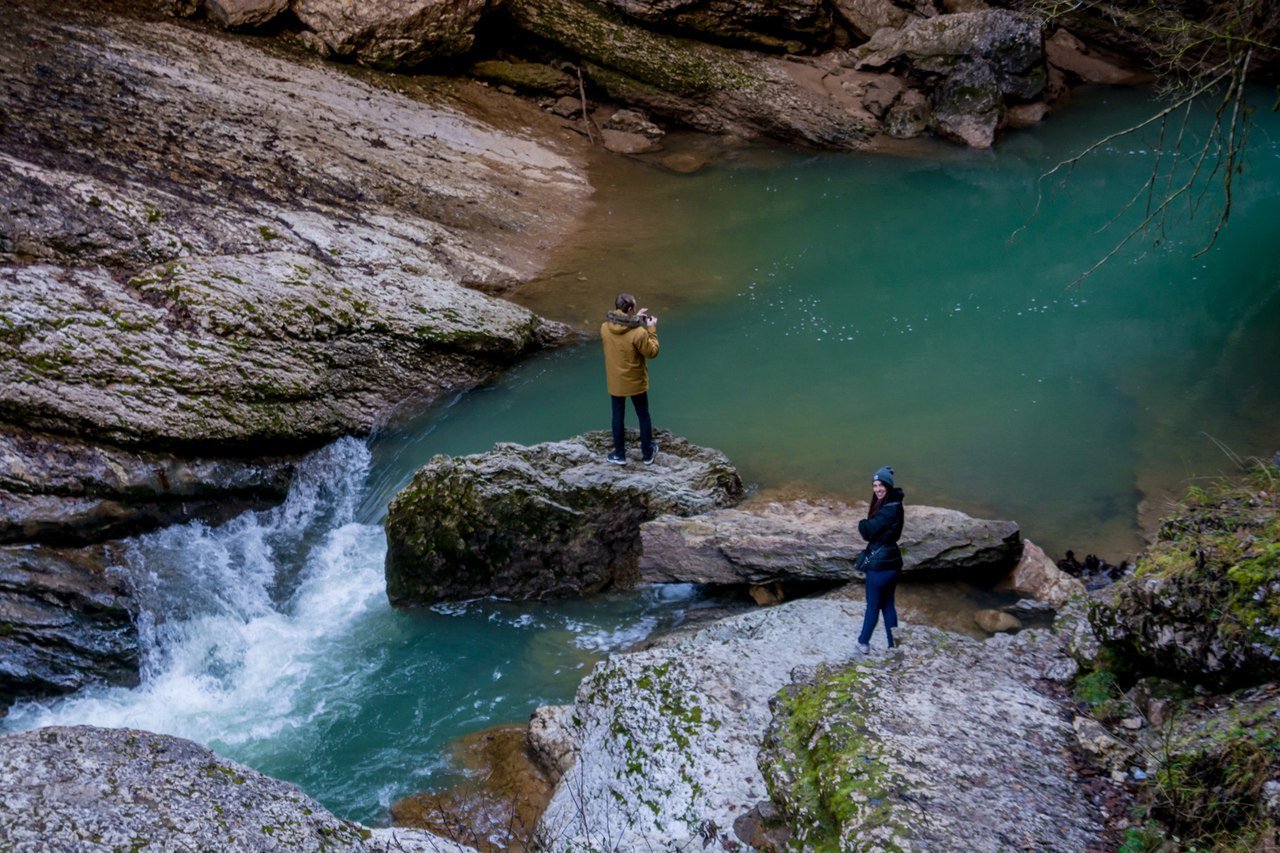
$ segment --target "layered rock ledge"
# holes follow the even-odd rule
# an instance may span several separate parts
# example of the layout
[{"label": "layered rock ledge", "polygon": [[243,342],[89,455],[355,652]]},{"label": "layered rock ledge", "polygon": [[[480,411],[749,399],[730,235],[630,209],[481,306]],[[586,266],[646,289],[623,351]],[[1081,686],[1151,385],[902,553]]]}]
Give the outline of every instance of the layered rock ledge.
[{"label": "layered rock ledge", "polygon": [[0,55],[0,255],[0,425],[7,436],[36,429],[39,440],[0,441],[0,487],[16,495],[3,514],[8,531],[56,533],[61,503],[72,535],[92,513],[86,502],[103,501],[100,538],[172,519],[172,504],[222,494],[265,501],[278,497],[289,468],[258,464],[263,453],[294,454],[342,435],[367,432],[403,407],[482,382],[529,353],[565,339],[568,329],[475,290],[500,291],[530,276],[586,204],[589,191],[576,145],[525,103],[506,104],[507,130],[475,115],[496,114],[491,94],[475,86],[387,85],[302,56],[289,58],[267,44],[155,20],[116,17],[108,8],[17,2],[0,7],[0,24],[8,34]]},{"label": "layered rock ledge", "polygon": [[417,853],[460,853],[470,850],[419,829],[372,829],[338,818],[294,786],[225,759],[188,740],[131,729],[106,729],[83,726],[47,728],[0,736],[0,843],[15,850],[99,850],[142,849],[185,850],[413,851]]},{"label": "layered rock ledge", "polygon": [[699,447],[661,429],[654,434],[661,448],[654,465],[644,467],[636,453],[625,468],[605,461],[613,443],[608,431],[592,432],[563,441],[527,446],[500,442],[488,453],[459,457],[435,456],[391,502],[385,524],[389,541],[386,562],[387,592],[393,604],[405,605],[492,595],[507,598],[537,598],[595,592],[611,584],[633,582],[640,549],[640,524],[661,514],[691,515],[734,503],[742,496],[742,482],[728,459],[720,451]]},{"label": "layered rock ledge", "polygon": [[[724,508],[688,518],[663,516],[641,526],[643,551],[639,565],[642,582],[763,585],[778,582],[843,582],[862,578],[853,563],[866,544],[857,533],[857,521],[866,518],[866,505],[794,501],[753,508]],[[1016,522],[975,519],[955,510],[907,504],[901,545],[906,576],[942,576],[958,579],[988,579],[1007,572],[1017,562],[1023,548]]]}]

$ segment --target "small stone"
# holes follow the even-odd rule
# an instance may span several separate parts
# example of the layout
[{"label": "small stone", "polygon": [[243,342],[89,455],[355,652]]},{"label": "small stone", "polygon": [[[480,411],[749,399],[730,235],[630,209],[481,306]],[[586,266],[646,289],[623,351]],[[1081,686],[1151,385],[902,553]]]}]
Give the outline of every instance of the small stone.
[{"label": "small stone", "polygon": [[644,153],[654,150],[659,147],[658,143],[646,136],[641,134],[608,129],[603,129],[602,134],[604,147],[613,153],[630,155]]},{"label": "small stone", "polygon": [[680,174],[692,174],[704,168],[708,162],[705,158],[689,153],[681,153],[669,154],[660,161],[661,165],[670,171]]},{"label": "small stone", "polygon": [[1137,730],[1142,728],[1145,724],[1143,720],[1139,717],[1131,717],[1120,720],[1120,726],[1128,730]]},{"label": "small stone", "polygon": [[564,96],[555,101],[551,108],[551,112],[556,115],[566,118],[575,118],[581,116],[582,112],[582,101],[579,97]]},{"label": "small stone", "polygon": [[974,612],[974,621],[984,631],[993,634],[1019,630],[1022,626],[1022,622],[1017,617],[997,610],[985,609]]}]

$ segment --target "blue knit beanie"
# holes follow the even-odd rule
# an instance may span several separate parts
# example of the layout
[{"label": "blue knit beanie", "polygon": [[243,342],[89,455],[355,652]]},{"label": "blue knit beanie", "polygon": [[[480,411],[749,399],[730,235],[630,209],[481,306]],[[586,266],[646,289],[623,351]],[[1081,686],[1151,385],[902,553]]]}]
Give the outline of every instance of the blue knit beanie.
[{"label": "blue knit beanie", "polygon": [[889,487],[893,487],[894,483],[893,476],[893,469],[887,465],[877,470],[873,476],[873,481],[878,480]]}]

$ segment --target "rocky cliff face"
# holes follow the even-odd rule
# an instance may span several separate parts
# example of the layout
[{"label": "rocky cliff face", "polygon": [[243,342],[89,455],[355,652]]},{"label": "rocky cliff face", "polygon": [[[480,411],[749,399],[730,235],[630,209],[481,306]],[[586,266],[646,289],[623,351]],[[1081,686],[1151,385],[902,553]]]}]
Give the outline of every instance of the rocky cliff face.
[{"label": "rocky cliff face", "polygon": [[495,128],[468,115],[464,97],[418,85],[412,95],[389,90],[314,62],[279,56],[251,43],[159,20],[63,6],[15,3],[0,10],[9,37],[0,51],[0,287],[0,433],[0,477],[15,499],[5,504],[4,535],[84,538],[97,501],[98,538],[179,517],[172,505],[222,495],[276,499],[289,475],[288,459],[263,459],[264,452],[295,453],[343,434],[366,432],[398,406],[476,383],[535,349],[563,340],[567,329],[459,284],[497,291],[526,277],[584,203],[589,190],[570,149]]}]

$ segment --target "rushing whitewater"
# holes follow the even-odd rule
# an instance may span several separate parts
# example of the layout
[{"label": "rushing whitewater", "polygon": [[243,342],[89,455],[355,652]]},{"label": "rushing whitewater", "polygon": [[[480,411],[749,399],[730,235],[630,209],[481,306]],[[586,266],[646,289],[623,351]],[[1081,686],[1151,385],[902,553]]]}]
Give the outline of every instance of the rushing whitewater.
[{"label": "rushing whitewater", "polygon": [[444,784],[454,777],[445,746],[455,737],[487,726],[524,721],[535,706],[567,701],[586,668],[603,654],[639,640],[698,600],[689,586],[611,595],[593,600],[534,604],[476,601],[405,612],[392,610],[386,600],[383,567],[386,549],[379,496],[389,481],[406,478],[409,458],[377,467],[367,443],[347,437],[304,460],[285,502],[272,510],[248,512],[217,528],[194,522],[130,540],[117,571],[135,587],[144,655],[142,683],[137,689],[99,688],[59,700],[18,704],[3,723],[4,730],[76,724],[137,728],[189,738],[265,772],[294,782],[342,816],[369,822],[384,820],[386,807],[400,796]]},{"label": "rushing whitewater", "polygon": [[49,705],[29,703],[14,707],[6,727],[82,724],[141,728],[207,742],[237,743],[269,737],[306,719],[324,704],[322,685],[336,675],[321,638],[337,642],[371,608],[384,608],[381,565],[384,543],[380,527],[353,522],[353,514],[369,469],[370,453],[361,441],[344,439],[305,460],[284,504],[268,511],[248,512],[216,529],[198,522],[170,528],[131,541],[121,571],[133,582],[141,612],[140,631],[144,654],[142,687],[96,690]]}]

